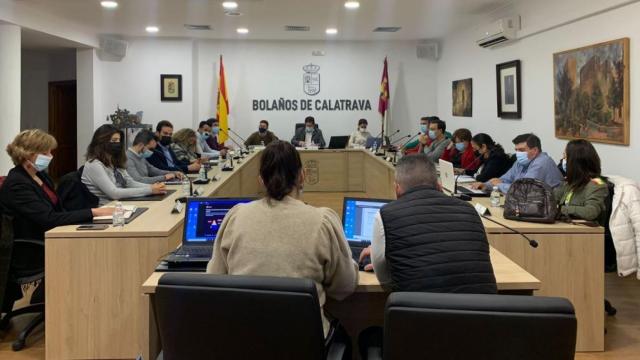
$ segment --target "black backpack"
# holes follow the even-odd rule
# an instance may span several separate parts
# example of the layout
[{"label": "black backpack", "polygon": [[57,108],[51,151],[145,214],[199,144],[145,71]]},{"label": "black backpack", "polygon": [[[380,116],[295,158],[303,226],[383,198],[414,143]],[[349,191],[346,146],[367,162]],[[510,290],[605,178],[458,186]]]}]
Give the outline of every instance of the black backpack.
[{"label": "black backpack", "polygon": [[81,179],[84,168],[84,165],[76,171],[67,174],[60,178],[57,190],[58,195],[64,207],[64,209],[69,211],[96,208],[99,204],[99,198],[90,192],[86,186],[82,183]]},{"label": "black backpack", "polygon": [[554,194],[552,188],[541,180],[530,178],[524,178],[516,181],[512,184],[505,198],[504,211],[503,215],[505,219],[530,222],[543,223],[554,223],[557,215],[558,209]]}]

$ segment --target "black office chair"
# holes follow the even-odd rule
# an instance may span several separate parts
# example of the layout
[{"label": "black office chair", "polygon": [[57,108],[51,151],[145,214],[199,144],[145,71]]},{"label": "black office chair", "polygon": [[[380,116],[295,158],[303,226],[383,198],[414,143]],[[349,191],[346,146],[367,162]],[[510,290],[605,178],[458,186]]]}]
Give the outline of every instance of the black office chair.
[{"label": "black office chair", "polygon": [[[295,126],[294,135],[298,130],[299,129],[305,127],[305,123],[296,123]],[[315,127],[317,129],[318,129],[318,125],[316,122]]]},{"label": "black office chair", "polygon": [[336,327],[332,326],[329,336],[325,340],[321,318],[319,301],[314,283],[310,280],[304,279],[266,277],[230,276],[204,274],[167,273],[160,279],[155,295],[155,309],[163,351],[161,355],[164,360],[182,359],[349,359],[351,355],[350,343],[336,341]]},{"label": "black office chair", "polygon": [[[604,221],[604,225],[605,267],[604,272],[617,272],[617,257],[615,247],[614,245],[609,223],[612,212],[612,207],[615,188],[614,184],[605,178],[606,183],[608,190],[608,195],[605,201],[605,211],[606,213]],[[605,298],[605,312],[610,316],[615,316],[618,310]]]},{"label": "black office chair", "polygon": [[[0,332],[8,329],[11,319],[20,315],[34,313],[39,314],[29,322],[12,344],[12,349],[17,352],[25,347],[27,338],[33,331],[37,327],[44,322],[44,296],[42,283],[32,297],[30,305],[14,310],[13,305],[23,285],[34,283],[38,281],[44,281],[44,243],[40,241],[13,239],[12,218],[5,214],[0,214],[1,221],[0,226],[0,309],[5,309],[7,313],[0,321]],[[18,268],[12,265],[14,257],[31,258],[42,257],[42,265],[31,268]]]},{"label": "black office chair", "polygon": [[511,359],[526,360],[541,359],[550,360],[557,359],[574,359],[577,323],[572,304],[566,299],[558,298],[523,296],[459,294],[429,293],[408,293],[398,292],[390,295],[386,304],[383,343],[383,349],[369,348],[369,358],[400,359]]}]

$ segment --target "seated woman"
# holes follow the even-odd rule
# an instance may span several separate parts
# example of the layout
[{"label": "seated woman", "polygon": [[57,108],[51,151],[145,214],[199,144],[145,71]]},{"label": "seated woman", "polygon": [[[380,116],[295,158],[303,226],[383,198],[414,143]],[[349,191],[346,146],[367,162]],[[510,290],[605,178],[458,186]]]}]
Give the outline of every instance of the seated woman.
[{"label": "seated woman", "polygon": [[[354,262],[338,216],[332,209],[311,207],[299,199],[304,182],[304,173],[300,157],[294,146],[286,142],[276,141],[269,144],[261,154],[259,175],[267,194],[265,198],[246,204],[237,205],[229,211],[218,232],[212,258],[206,272],[218,274],[271,276],[305,278],[314,280],[322,307],[327,296],[340,300],[353,293],[358,283],[358,265]],[[323,320],[325,335],[329,329],[327,318],[323,312]]]},{"label": "seated woman", "polygon": [[153,151],[157,145],[154,134],[149,130],[140,130],[135,137],[132,146],[126,151],[127,159],[127,172],[135,181],[147,184],[151,184],[173,179],[177,177],[181,179],[185,176],[180,172],[176,172],[159,169],[149,163],[146,159],[153,155]]},{"label": "seated woman", "polygon": [[572,140],[567,144],[565,152],[566,156],[566,169],[567,173],[566,182],[554,190],[554,194],[560,208],[561,215],[570,218],[577,218],[592,221],[597,221],[604,226],[605,208],[605,200],[608,195],[608,189],[606,183],[601,176],[601,164],[599,156],[591,143],[585,140]]},{"label": "seated woman", "polygon": [[360,146],[364,147],[366,145],[367,139],[371,137],[371,134],[367,131],[368,121],[365,119],[360,119],[358,122],[358,129],[352,133],[349,139],[348,147],[352,148],[356,146]]},{"label": "seated woman", "polygon": [[[8,174],[0,189],[0,212],[13,217],[13,231],[15,239],[35,240],[44,242],[44,232],[59,226],[91,222],[94,216],[107,216],[113,214],[113,208],[100,208],[66,211],[62,202],[55,190],[54,184],[46,171],[53,158],[52,151],[58,146],[54,137],[41,130],[34,129],[23,131],[7,146],[6,150],[15,166]],[[32,247],[23,251],[21,247],[14,247],[12,258],[12,268],[21,271],[44,267],[44,246],[41,252],[35,254]],[[19,286],[15,289],[7,289],[5,296],[5,310],[10,310],[13,302],[21,297],[21,292]],[[42,291],[42,286],[38,286],[37,292]]]},{"label": "seated woman", "polygon": [[201,157],[196,152],[197,135],[195,131],[191,129],[186,128],[178,131],[174,135],[170,146],[176,156],[177,160],[185,164],[199,163]]},{"label": "seated woman", "polygon": [[165,184],[157,183],[151,185],[138,182],[132,179],[126,169],[126,158],[122,141],[123,137],[121,131],[108,123],[99,127],[94,134],[86,155],[87,159],[82,176],[82,182],[88,189],[92,193],[99,198],[99,204],[103,205],[113,200],[135,197],[142,197],[154,194],[160,194],[165,192]]},{"label": "seated woman", "polygon": [[453,141],[445,149],[440,159],[452,162],[455,169],[460,169],[460,173],[474,174],[480,165],[480,161],[479,157],[476,157],[475,151],[471,145],[472,135],[468,129],[463,128],[456,130],[453,134]]},{"label": "seated woman", "polygon": [[476,181],[483,183],[494,178],[498,178],[506,173],[512,167],[512,161],[506,153],[501,145],[494,142],[494,140],[488,135],[484,133],[479,133],[472,138],[471,143],[472,148],[480,155],[480,166],[475,175]]}]

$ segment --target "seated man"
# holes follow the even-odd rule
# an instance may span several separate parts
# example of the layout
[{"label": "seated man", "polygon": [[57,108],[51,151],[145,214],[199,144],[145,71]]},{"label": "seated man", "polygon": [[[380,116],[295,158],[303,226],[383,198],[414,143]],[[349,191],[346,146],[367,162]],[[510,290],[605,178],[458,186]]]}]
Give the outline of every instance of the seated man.
[{"label": "seated man", "polygon": [[211,130],[211,135],[206,140],[207,144],[209,145],[210,149],[222,152],[222,156],[226,156],[226,151],[228,148],[223,144],[219,143],[218,137],[220,130],[219,121],[215,118],[211,118],[206,121]]},{"label": "seated man", "polygon": [[184,176],[181,172],[164,170],[159,169],[152,165],[146,160],[153,155],[153,151],[158,146],[153,132],[149,130],[141,130],[135,137],[132,146],[126,151],[127,159],[127,171],[134,180],[141,183],[152,184],[178,178],[182,179]]},{"label": "seated man", "polygon": [[421,143],[419,146],[419,152],[426,154],[428,158],[434,162],[438,162],[444,151],[450,143],[452,141],[445,136],[446,127],[446,123],[439,119],[432,119],[429,124],[429,129],[428,136],[431,141],[430,145],[426,146]]},{"label": "seated man", "polygon": [[156,137],[160,140],[156,148],[151,156],[147,160],[150,164],[159,169],[170,171],[179,171],[185,173],[195,173],[199,171],[201,165],[197,163],[190,164],[178,161],[174,153],[169,147],[172,143],[173,125],[168,120],[161,120],[156,127]]},{"label": "seated man", "polygon": [[217,158],[226,155],[226,149],[219,150],[213,149],[208,145],[207,140],[211,137],[212,129],[206,121],[200,121],[198,131],[198,137],[196,145],[196,153],[200,154],[203,158]]},{"label": "seated man", "polygon": [[522,178],[532,178],[541,180],[553,188],[557,187],[563,181],[563,177],[552,158],[542,151],[540,138],[531,133],[518,135],[512,142],[514,143],[516,152],[516,161],[508,172],[499,178],[494,178],[485,183],[477,183],[473,184],[473,188],[482,189],[493,190],[493,187],[497,187],[499,191],[506,194],[513,183]]},{"label": "seated man", "polygon": [[395,189],[398,199],[384,206],[374,220],[374,225],[372,245],[362,252],[361,261],[367,256],[371,256],[373,268],[381,284],[395,291],[452,292],[459,293],[493,294],[498,292],[489,253],[489,245],[482,222],[474,207],[461,200],[445,195],[440,188],[434,163],[424,153],[403,157],[396,166]]},{"label": "seated man", "polygon": [[277,136],[273,132],[269,131],[269,122],[266,120],[260,120],[258,131],[250,135],[246,140],[244,144],[246,146],[265,146],[274,141],[278,140]]},{"label": "seated man", "polygon": [[297,129],[295,134],[291,141],[294,146],[301,147],[310,146],[314,145],[322,148],[327,147],[321,130],[316,128],[315,119],[309,115],[305,120],[305,127]]}]

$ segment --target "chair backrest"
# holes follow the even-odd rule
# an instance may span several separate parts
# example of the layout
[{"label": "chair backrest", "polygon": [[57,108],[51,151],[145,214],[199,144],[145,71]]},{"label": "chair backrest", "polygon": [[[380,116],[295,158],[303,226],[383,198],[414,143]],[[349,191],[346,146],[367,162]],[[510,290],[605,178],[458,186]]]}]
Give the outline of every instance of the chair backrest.
[{"label": "chair backrest", "polygon": [[517,359],[521,360],[536,359],[574,359],[577,325],[573,305],[567,299],[531,296],[487,295],[435,293],[406,293],[398,292],[390,295],[386,304],[383,352],[385,359]]},{"label": "chair backrest", "polygon": [[86,186],[83,184],[81,179],[84,168],[83,166],[76,171],[66,174],[60,178],[57,189],[57,192],[62,203],[65,209],[69,211],[74,210],[79,210],[98,207],[99,203],[98,197],[91,193]]},{"label": "chair backrest", "polygon": [[[304,127],[305,127],[305,123],[296,123],[295,126],[295,132],[299,131],[297,130]],[[317,129],[318,129],[318,125],[316,122],[315,127]]]},{"label": "chair backrest", "polygon": [[317,292],[312,280],[286,278],[233,276],[202,274],[166,273],[160,280],[155,295],[155,308],[165,360],[180,359],[246,359],[250,358],[269,359],[324,359],[324,336]]},{"label": "chair backrest", "polygon": [[2,213],[2,209],[0,207],[0,309],[3,309],[5,299],[4,298],[6,288],[8,283],[11,260],[13,248],[13,232],[12,217]]}]

